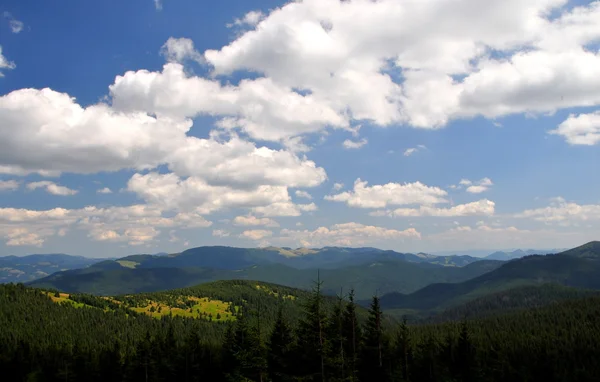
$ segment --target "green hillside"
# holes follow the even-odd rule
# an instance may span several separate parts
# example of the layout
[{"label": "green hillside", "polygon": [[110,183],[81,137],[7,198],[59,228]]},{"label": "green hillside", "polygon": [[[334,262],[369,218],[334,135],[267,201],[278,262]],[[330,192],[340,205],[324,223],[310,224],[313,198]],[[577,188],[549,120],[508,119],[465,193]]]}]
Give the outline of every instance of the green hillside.
[{"label": "green hillside", "polygon": [[[600,373],[597,357],[600,353],[600,297],[576,298],[543,307],[462,322],[407,326],[391,322],[381,325],[386,316],[379,311],[376,301],[362,320],[349,302],[276,285],[244,281],[223,281],[175,291],[108,298],[79,295],[58,295],[20,285],[0,285],[0,368],[4,379],[12,381],[218,381],[341,381],[351,379],[358,382],[376,381],[594,381]],[[212,319],[169,313],[158,316],[151,312],[134,313],[149,302],[174,307],[192,296],[241,307],[235,310],[235,319]]]},{"label": "green hillside", "polygon": [[[75,293],[87,293],[99,295],[112,295],[158,291],[186,287],[209,281],[239,279],[264,281],[309,290],[318,274],[317,269],[298,269],[279,264],[252,266],[237,270],[190,267],[172,268],[146,268],[140,265],[134,266],[129,263],[125,265],[112,262],[105,262],[89,268],[57,273],[50,276],[33,282],[30,286],[56,289],[61,291]],[[369,263],[333,269],[325,269],[320,271],[326,294],[336,294],[342,289],[347,291],[353,288],[357,291],[357,298],[366,299],[377,293],[382,294],[393,291],[399,291],[409,293],[432,283],[441,282],[459,282],[481,275],[494,269],[503,263],[491,261],[479,261],[463,267],[447,267],[429,264],[410,263],[402,260]]]},{"label": "green hillside", "polygon": [[600,254],[598,246],[594,243],[590,243],[557,255],[535,256],[529,256],[506,263],[490,272],[466,281],[458,283],[442,283],[429,285],[411,294],[390,293],[382,297],[382,306],[386,309],[414,311],[439,311],[486,295],[520,286],[537,285],[548,283],[554,283],[566,286],[591,289],[600,289]]}]

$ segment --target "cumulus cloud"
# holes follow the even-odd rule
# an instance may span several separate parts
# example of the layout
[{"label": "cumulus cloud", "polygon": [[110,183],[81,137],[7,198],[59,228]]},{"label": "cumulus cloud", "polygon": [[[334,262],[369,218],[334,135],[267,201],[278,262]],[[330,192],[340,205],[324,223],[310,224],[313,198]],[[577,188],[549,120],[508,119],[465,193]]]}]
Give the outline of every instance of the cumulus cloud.
[{"label": "cumulus cloud", "polygon": [[255,139],[278,141],[321,130],[326,126],[331,126],[343,128],[348,126],[348,119],[328,105],[321,102],[311,94],[302,95],[268,77],[241,80],[237,86],[229,85],[222,86],[219,81],[186,75],[182,64],[170,63],[164,66],[162,72],[150,72],[146,70],[131,71],[117,77],[114,84],[110,86],[113,104],[118,110],[129,111],[144,111],[179,118],[207,115],[222,117],[217,125],[224,130],[241,129]]},{"label": "cumulus cloud", "polygon": [[466,179],[461,180],[458,185],[451,186],[452,189],[458,189],[466,187],[466,191],[473,194],[477,194],[482,193],[488,190],[494,183],[490,179],[486,177],[478,181],[473,181]]},{"label": "cumulus cloud", "polygon": [[333,188],[334,191],[338,191],[342,189],[343,187],[344,189],[344,184],[342,183],[334,183]]},{"label": "cumulus cloud", "polygon": [[560,135],[566,139],[569,144],[576,145],[594,145],[600,142],[600,110],[593,113],[576,115],[572,114],[554,130],[550,131],[550,134]]},{"label": "cumulus cloud", "polygon": [[495,210],[495,203],[486,199],[480,201],[457,205],[449,208],[439,208],[428,206],[421,206],[418,208],[401,208],[393,210],[379,211],[375,211],[369,214],[372,216],[409,217],[420,217],[424,216],[441,217],[483,216],[490,216],[494,214]]},{"label": "cumulus cloud", "polygon": [[368,139],[364,138],[358,141],[353,141],[348,139],[343,142],[343,144],[344,148],[349,149],[358,149],[362,147],[368,143]]},{"label": "cumulus cloud", "polygon": [[196,212],[178,213],[167,217],[161,209],[146,205],[131,205],[133,206],[100,208],[93,206],[77,209],[56,208],[48,210],[35,210],[8,208],[0,208],[0,237],[4,238],[8,245],[32,245],[30,244],[17,244],[34,242],[40,245],[48,238],[59,234],[70,228],[74,228],[86,231],[92,240],[114,242],[125,242],[131,245],[137,245],[154,241],[161,232],[160,228],[179,229],[210,227],[212,223]]},{"label": "cumulus cloud", "polygon": [[98,188],[97,193],[102,194],[111,194],[112,192],[113,191],[109,188],[107,187],[103,187],[105,188],[99,189]]},{"label": "cumulus cloud", "polygon": [[366,181],[357,178],[354,184],[354,189],[339,194],[326,196],[325,200],[347,203],[350,207],[369,208],[384,208],[389,205],[400,205],[421,204],[428,205],[448,202],[445,198],[447,192],[437,187],[429,187],[419,182],[402,184],[398,183],[390,183],[383,185],[368,186]]},{"label": "cumulus cloud", "polygon": [[176,38],[170,37],[167,41],[161,48],[161,54],[170,62],[181,63],[188,59],[200,63],[204,63],[203,56],[194,48],[194,44],[192,40],[188,38]]},{"label": "cumulus cloud", "polygon": [[303,198],[311,200],[312,198],[312,197],[308,192],[301,190],[296,190],[295,193],[296,197]]},{"label": "cumulus cloud", "polygon": [[583,205],[568,201],[561,197],[557,197],[552,200],[549,206],[535,209],[528,209],[514,216],[518,218],[526,218],[531,219],[549,224],[572,225],[587,221],[600,221],[600,205],[593,204]]},{"label": "cumulus cloud", "polygon": [[212,236],[217,237],[221,237],[221,238],[225,237],[229,237],[231,233],[225,230],[218,229],[212,231]]},{"label": "cumulus cloud", "polygon": [[18,181],[14,180],[9,180],[3,181],[5,180],[0,180],[0,192],[5,191],[12,191],[16,190],[20,187],[20,183]]},{"label": "cumulus cloud", "polygon": [[333,245],[336,246],[355,246],[377,241],[386,240],[420,239],[421,235],[417,230],[411,228],[401,231],[382,227],[365,225],[354,222],[338,224],[327,227],[320,227],[313,231],[307,230],[297,230],[281,229],[279,237],[273,239],[281,242],[298,244],[303,247],[312,247]]},{"label": "cumulus cloud", "polygon": [[154,0],[154,4],[155,8],[157,11],[161,11],[163,9],[162,0]]},{"label": "cumulus cloud", "polygon": [[243,238],[253,240],[261,240],[267,237],[268,237],[272,236],[273,232],[268,230],[245,230],[240,236],[240,238]]},{"label": "cumulus cloud", "polygon": [[49,193],[54,195],[65,196],[69,196],[77,194],[78,192],[77,190],[69,189],[68,187],[62,186],[50,181],[39,181],[37,182],[32,182],[27,184],[26,187],[29,190],[35,190],[39,188],[43,188]]},{"label": "cumulus cloud", "polygon": [[265,16],[261,11],[251,11],[246,13],[243,18],[236,18],[233,23],[227,24],[229,28],[236,26],[248,26],[253,27],[257,25]]},{"label": "cumulus cloud", "polygon": [[257,226],[278,227],[279,225],[277,222],[269,218],[258,218],[251,215],[245,216],[238,216],[233,220],[233,224],[240,226]]},{"label": "cumulus cloud", "polygon": [[[241,70],[249,70],[261,73],[279,83],[294,88],[307,89],[325,105],[331,105],[340,115],[347,113],[355,120],[368,119],[379,125],[404,123],[423,128],[438,128],[453,119],[480,116],[492,118],[518,113],[547,113],[561,108],[600,105],[600,54],[584,47],[600,39],[598,24],[600,9],[597,1],[568,9],[565,0],[543,0],[527,3],[516,0],[493,0],[484,6],[476,0],[465,0],[450,4],[441,0],[427,2],[365,1],[310,0],[290,3],[269,13],[256,29],[248,31],[222,49],[205,51],[206,60],[214,67],[215,74],[228,74]],[[400,68],[403,74],[401,80],[389,74]],[[561,16],[551,18],[555,12]]]}]

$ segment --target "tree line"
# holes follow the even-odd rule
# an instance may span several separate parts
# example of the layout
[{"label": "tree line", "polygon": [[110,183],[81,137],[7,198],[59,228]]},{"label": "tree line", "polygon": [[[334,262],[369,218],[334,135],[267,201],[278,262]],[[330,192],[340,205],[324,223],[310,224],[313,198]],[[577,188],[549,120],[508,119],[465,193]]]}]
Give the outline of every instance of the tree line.
[{"label": "tree line", "polygon": [[[323,295],[320,281],[305,298],[292,301],[270,297],[272,305],[265,300],[242,301],[235,322],[219,323],[196,319],[166,316],[158,319],[119,308],[107,311],[93,307],[93,296],[84,297],[90,307],[81,308],[52,302],[45,293],[19,285],[0,285],[0,375],[10,381],[276,381],[416,381],[597,381],[600,374],[600,299],[596,296],[570,300],[534,309],[479,319],[420,325],[390,321],[381,310],[378,297],[374,297],[365,316],[355,302],[353,292],[333,300]],[[289,310],[290,303],[299,306],[299,310]]]}]

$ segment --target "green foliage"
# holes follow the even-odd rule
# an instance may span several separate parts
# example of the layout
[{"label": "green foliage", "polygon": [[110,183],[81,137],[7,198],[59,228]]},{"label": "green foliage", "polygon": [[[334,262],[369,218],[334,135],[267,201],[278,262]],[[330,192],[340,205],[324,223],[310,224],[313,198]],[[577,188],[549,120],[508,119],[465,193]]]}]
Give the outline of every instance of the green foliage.
[{"label": "green foliage", "polygon": [[[225,281],[161,294],[130,295],[107,299],[97,297],[60,294],[58,298],[70,300],[87,308],[78,308],[72,303],[56,303],[54,293],[11,284],[0,286],[0,367],[3,379],[14,381],[211,381],[484,381],[596,381],[600,371],[600,296],[579,297],[555,302],[546,306],[515,310],[509,313],[479,316],[466,311],[467,320],[411,325],[406,321],[396,324],[386,321],[377,298],[373,299],[366,319],[361,319],[361,310],[352,303],[352,291],[347,298],[328,298],[323,295],[320,281],[311,293],[268,284],[244,281]],[[156,319],[144,314],[132,314],[126,305],[146,301],[151,297],[186,304],[178,297],[194,295],[221,301],[235,301],[236,320],[228,323],[171,315]],[[282,298],[292,294],[296,299]],[[469,305],[477,310],[480,305]]]}]

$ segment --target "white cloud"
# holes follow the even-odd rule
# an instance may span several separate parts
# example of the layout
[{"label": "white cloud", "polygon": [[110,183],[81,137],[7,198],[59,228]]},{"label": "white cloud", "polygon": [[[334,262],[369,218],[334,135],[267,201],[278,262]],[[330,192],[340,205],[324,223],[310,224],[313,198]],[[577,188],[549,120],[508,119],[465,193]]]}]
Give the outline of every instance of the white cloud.
[{"label": "white cloud", "polygon": [[420,233],[413,228],[410,228],[402,231],[375,226],[369,226],[353,222],[348,223],[336,224],[329,227],[320,227],[313,231],[305,230],[296,230],[282,229],[279,237],[273,239],[281,242],[298,244],[304,247],[311,247],[332,245],[345,246],[354,246],[382,240],[415,239],[421,239]]},{"label": "white cloud", "polygon": [[14,18],[12,14],[9,12],[5,11],[3,14],[4,18],[8,19],[10,29],[12,33],[17,34],[21,32],[24,28],[24,23]]},{"label": "white cloud", "polygon": [[68,187],[57,185],[56,183],[49,181],[40,181],[36,182],[27,183],[26,188],[29,190],[34,190],[39,188],[43,188],[49,193],[54,195],[65,196],[69,196],[77,194],[78,192],[77,190],[69,189]]},{"label": "white cloud", "polygon": [[348,191],[335,195],[329,195],[325,197],[325,200],[341,202],[346,202],[350,207],[369,208],[384,208],[389,205],[398,205],[421,204],[428,205],[448,202],[445,198],[447,192],[437,187],[429,187],[419,182],[402,184],[398,183],[390,183],[382,185],[367,186],[367,182],[357,178],[355,182],[353,191]]},{"label": "white cloud", "polygon": [[272,231],[266,230],[245,230],[240,236],[240,238],[243,238],[253,240],[261,240],[267,237],[271,237],[273,233]]},{"label": "white cloud", "polygon": [[[2,47],[0,44],[0,70],[4,69],[10,70],[16,68],[16,67],[15,63],[8,60],[2,53]],[[0,71],[0,77],[4,76],[2,72]]]},{"label": "white cloud", "polygon": [[155,9],[158,11],[161,11],[163,9],[162,0],[154,0]]},{"label": "white cloud", "polygon": [[253,27],[257,25],[265,16],[261,11],[251,11],[246,13],[243,18],[236,18],[233,23],[226,25],[230,28],[234,26],[248,26]]},{"label": "white cloud", "polygon": [[167,41],[161,48],[161,54],[166,58],[168,62],[182,63],[186,60],[192,60],[200,63],[204,63],[203,56],[194,48],[194,44],[192,40],[188,38],[176,38],[170,37]]},{"label": "white cloud", "polygon": [[270,78],[244,79],[236,86],[228,85],[222,86],[218,81],[186,75],[182,64],[170,63],[164,66],[162,72],[130,71],[121,76],[117,76],[114,84],[110,86],[113,104],[118,110],[143,111],[179,118],[206,115],[223,117],[217,125],[224,130],[241,129],[256,139],[278,141],[321,130],[326,126],[345,128],[349,125],[347,118],[312,95],[302,95],[295,92],[289,87],[275,82]]},{"label": "white cloud", "polygon": [[486,177],[478,181],[473,181],[466,179],[461,180],[458,185],[453,185],[449,187],[452,189],[459,189],[466,186],[466,191],[473,194],[477,194],[482,193],[488,190],[493,184],[490,178]]},{"label": "white cloud", "polygon": [[334,191],[338,191],[342,189],[343,187],[344,189],[344,184],[342,183],[334,183],[333,188]]},{"label": "white cloud", "polygon": [[97,241],[126,242],[133,246],[153,241],[161,233],[160,228],[174,229],[203,228],[211,226],[211,222],[195,212],[179,213],[167,218],[161,209],[145,205],[131,205],[133,206],[101,208],[90,206],[80,209],[55,208],[50,210],[33,210],[9,208],[0,208],[0,237],[4,237],[7,241],[7,245],[32,245],[16,243],[35,242],[41,245],[47,238],[57,235],[69,228],[75,228],[86,231],[91,239]]},{"label": "white cloud", "polygon": [[443,217],[476,216],[490,216],[494,214],[495,210],[495,203],[486,199],[479,201],[458,205],[448,208],[439,208],[428,206],[421,206],[418,208],[402,208],[386,211],[375,211],[369,214],[375,216],[408,217],[420,217],[424,216]]},{"label": "white cloud", "polygon": [[0,192],[5,191],[13,191],[18,189],[20,185],[19,181],[13,180],[5,180],[7,181],[0,180]]},{"label": "white cloud", "polygon": [[[464,0],[451,4],[441,0],[427,2],[367,1],[308,0],[301,2],[293,2],[272,11],[256,28],[245,33],[222,49],[205,51],[205,57],[214,67],[216,74],[226,74],[241,70],[256,71],[286,86],[310,90],[315,97],[334,108],[340,114],[347,113],[355,120],[368,119],[379,125],[405,123],[424,128],[440,127],[452,119],[481,115],[491,118],[517,113],[546,113],[561,108],[600,105],[600,54],[582,48],[600,38],[598,23],[600,8],[597,1],[567,10],[567,0],[537,0],[531,2],[492,0],[484,6],[478,0]],[[401,82],[387,74],[400,68],[403,74]],[[550,20],[552,14],[561,15]],[[460,80],[451,76],[462,75]]]},{"label": "white cloud", "polygon": [[102,194],[111,194],[112,192],[113,191],[109,188],[107,187],[103,187],[105,188],[99,189],[98,188],[97,193]]},{"label": "white cloud", "polygon": [[405,150],[403,155],[407,157],[421,150],[426,149],[426,146],[422,145],[418,145],[418,146],[413,148],[409,148]]},{"label": "white cloud", "polygon": [[364,138],[358,141],[353,141],[348,139],[343,142],[343,144],[344,148],[349,149],[358,149],[362,147],[368,143],[368,139]]},{"label": "white cloud", "polygon": [[245,216],[238,216],[233,220],[233,224],[240,226],[257,226],[278,227],[279,225],[277,222],[269,218],[258,218],[251,215]]},{"label": "white cloud", "polygon": [[569,144],[576,145],[594,145],[600,142],[600,110],[593,113],[576,115],[572,114],[564,121],[559,125],[557,129],[550,131],[550,134],[554,134],[563,136]]},{"label": "white cloud", "polygon": [[587,221],[600,221],[600,205],[591,204],[585,205],[580,205],[574,202],[570,202],[561,197],[553,199],[548,207],[533,209],[528,209],[514,216],[518,218],[528,218],[549,224],[572,225]]},{"label": "white cloud", "polygon": [[269,205],[256,207],[252,208],[253,212],[269,217],[282,216],[290,216],[294,217],[299,216],[304,212],[312,212],[317,210],[318,208],[315,203],[305,204],[295,204],[288,201],[284,202],[276,202]]},{"label": "white cloud", "polygon": [[231,233],[225,230],[218,229],[212,231],[212,236],[217,237],[221,237],[221,238],[225,237],[229,237]]},{"label": "white cloud", "polygon": [[296,190],[295,193],[296,197],[309,199],[310,201],[312,198],[312,197],[308,192],[301,190]]}]

